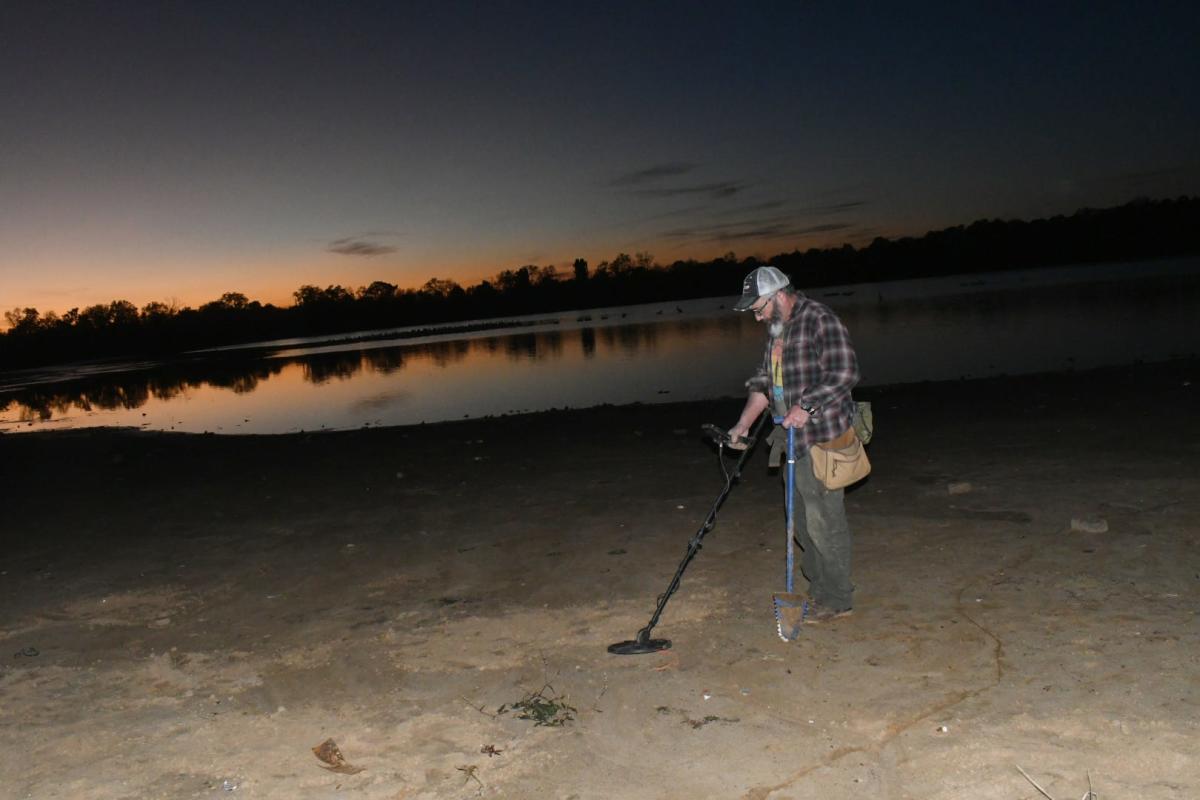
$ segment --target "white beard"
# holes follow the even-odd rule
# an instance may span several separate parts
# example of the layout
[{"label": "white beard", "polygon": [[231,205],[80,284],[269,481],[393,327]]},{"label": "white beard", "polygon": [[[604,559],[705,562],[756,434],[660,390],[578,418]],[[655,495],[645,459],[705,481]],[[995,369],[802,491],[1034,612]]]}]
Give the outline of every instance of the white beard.
[{"label": "white beard", "polygon": [[771,339],[777,339],[781,337],[784,331],[784,324],[782,320],[772,319],[768,325],[768,332]]}]

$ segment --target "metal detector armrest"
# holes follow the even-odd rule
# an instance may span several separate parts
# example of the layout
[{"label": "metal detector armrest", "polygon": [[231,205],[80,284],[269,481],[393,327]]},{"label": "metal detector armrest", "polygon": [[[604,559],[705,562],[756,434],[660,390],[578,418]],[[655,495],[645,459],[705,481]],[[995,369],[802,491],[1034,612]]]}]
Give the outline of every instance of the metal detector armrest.
[{"label": "metal detector armrest", "polygon": [[[717,444],[723,446],[732,446],[734,443],[728,432],[713,424],[703,424],[702,429],[709,438]],[[748,447],[753,444],[754,440],[752,437],[742,436],[738,440],[738,444]]]}]

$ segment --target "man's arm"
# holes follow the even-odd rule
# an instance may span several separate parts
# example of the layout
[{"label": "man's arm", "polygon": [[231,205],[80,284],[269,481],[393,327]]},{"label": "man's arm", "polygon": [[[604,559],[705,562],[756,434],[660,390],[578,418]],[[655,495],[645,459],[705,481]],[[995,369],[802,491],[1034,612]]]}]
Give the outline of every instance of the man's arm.
[{"label": "man's arm", "polygon": [[766,395],[760,392],[752,391],[749,395],[738,421],[729,433],[733,442],[731,446],[737,449],[742,449],[745,445],[738,444],[741,437],[747,436],[752,425],[768,406],[768,399]]},{"label": "man's arm", "polygon": [[856,355],[847,330],[842,322],[830,311],[820,317],[817,329],[819,360],[822,377],[822,384],[808,387],[803,396],[801,405],[817,409],[835,404],[849,397],[854,386],[858,383],[860,376]]}]

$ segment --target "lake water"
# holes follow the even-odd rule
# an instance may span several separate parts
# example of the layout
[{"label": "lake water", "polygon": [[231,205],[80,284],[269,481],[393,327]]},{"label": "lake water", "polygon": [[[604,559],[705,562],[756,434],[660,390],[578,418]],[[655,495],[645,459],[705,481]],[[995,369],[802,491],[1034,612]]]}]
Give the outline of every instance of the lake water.
[{"label": "lake water", "polygon": [[[647,403],[743,396],[742,385],[760,360],[765,333],[751,316],[730,311],[734,297],[540,315],[513,320],[513,328],[345,343],[345,335],[212,351],[177,361],[73,366],[0,376],[0,431],[13,432],[104,426],[195,432],[265,434],[400,425],[602,404]],[[1194,356],[1200,353],[1200,327],[1195,320],[1200,298],[1200,258],[1097,265],[836,287],[807,292],[838,310],[858,349],[864,386],[1086,368]]]}]

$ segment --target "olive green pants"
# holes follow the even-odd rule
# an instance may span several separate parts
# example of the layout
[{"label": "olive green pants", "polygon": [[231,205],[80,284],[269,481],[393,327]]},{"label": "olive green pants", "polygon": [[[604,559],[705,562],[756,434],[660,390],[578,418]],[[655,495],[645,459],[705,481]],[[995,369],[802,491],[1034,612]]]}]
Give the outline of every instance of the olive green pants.
[{"label": "olive green pants", "polygon": [[[795,538],[802,550],[800,566],[803,575],[809,582],[809,596],[818,604],[840,612],[852,608],[854,587],[850,579],[852,540],[845,512],[844,489],[828,490],[815,477],[807,450],[796,453],[794,519]],[[784,484],[786,493],[786,475]]]}]

